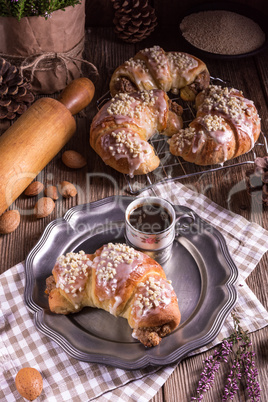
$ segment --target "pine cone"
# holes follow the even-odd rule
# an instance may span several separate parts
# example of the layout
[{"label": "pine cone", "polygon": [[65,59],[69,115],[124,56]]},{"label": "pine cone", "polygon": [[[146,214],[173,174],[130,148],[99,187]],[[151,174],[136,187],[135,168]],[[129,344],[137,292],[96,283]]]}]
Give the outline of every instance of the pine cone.
[{"label": "pine cone", "polygon": [[25,111],[31,104],[34,100],[34,96],[31,91],[31,86],[26,79],[23,78],[16,66],[10,64],[9,62],[2,58],[0,58],[0,119],[7,119],[11,120],[25,112]]},{"label": "pine cone", "polygon": [[111,0],[113,4],[115,10],[115,14],[113,22],[115,26],[115,31],[119,38],[126,42],[133,43],[139,42],[147,37],[152,33],[155,28],[157,24],[157,19],[154,8],[149,5],[147,0]]}]

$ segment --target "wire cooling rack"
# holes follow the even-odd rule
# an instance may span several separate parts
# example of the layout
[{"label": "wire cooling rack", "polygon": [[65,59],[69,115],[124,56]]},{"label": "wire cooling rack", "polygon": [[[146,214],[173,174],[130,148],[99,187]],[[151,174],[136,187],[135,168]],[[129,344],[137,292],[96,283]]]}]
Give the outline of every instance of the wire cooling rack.
[{"label": "wire cooling rack", "polygon": [[[159,157],[160,161],[159,167],[154,170],[154,171],[144,175],[135,176],[132,178],[128,175],[124,175],[129,188],[129,192],[134,195],[138,194],[144,190],[152,187],[156,184],[183,179],[195,176],[244,165],[249,164],[254,164],[254,160],[258,157],[262,157],[268,154],[268,146],[267,139],[262,131],[253,149],[247,153],[224,163],[220,165],[200,166],[185,161],[180,157],[172,155],[169,150],[168,137],[157,133],[148,141],[153,147],[157,156]],[[194,104],[190,102],[184,102],[181,98],[169,96],[171,99],[179,104],[183,107],[183,116],[184,127],[187,127],[194,118],[195,114]],[[97,101],[97,108],[100,109],[103,104],[111,98],[109,92],[108,92]],[[218,81],[218,82],[226,84],[227,83],[218,78],[211,77],[211,79],[214,84]]]}]

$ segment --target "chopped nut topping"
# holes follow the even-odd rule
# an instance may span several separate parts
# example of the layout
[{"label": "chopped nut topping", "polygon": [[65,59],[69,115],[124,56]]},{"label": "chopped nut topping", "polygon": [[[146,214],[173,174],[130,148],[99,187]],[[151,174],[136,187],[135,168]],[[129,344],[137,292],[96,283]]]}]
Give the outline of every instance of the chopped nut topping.
[{"label": "chopped nut topping", "polygon": [[173,66],[173,67],[181,72],[183,72],[196,68],[198,65],[198,61],[189,55],[184,53],[176,52],[170,52],[166,54],[169,61]]},{"label": "chopped nut topping", "polygon": [[198,61],[189,55],[184,53],[176,52],[169,52],[165,53],[163,49],[159,46],[153,46],[155,47],[145,49],[140,52],[145,55],[146,55],[151,62],[155,64],[158,71],[158,75],[164,74],[169,75],[170,65],[172,69],[181,71],[179,73],[183,73],[197,67],[198,65]]},{"label": "chopped nut topping", "polygon": [[187,128],[178,130],[178,133],[174,134],[171,139],[168,140],[168,143],[175,147],[177,151],[181,153],[182,152],[184,147],[186,146],[190,146],[192,142],[193,137],[196,135],[196,131],[195,129],[191,127],[187,127]]},{"label": "chopped nut topping", "polygon": [[86,284],[87,278],[89,274],[89,270],[92,263],[83,250],[78,253],[71,252],[64,255],[57,257],[56,266],[58,277],[56,285],[57,288],[61,288],[63,290],[67,293],[71,293],[76,298],[77,294],[82,292]]},{"label": "chopped nut topping", "polygon": [[161,47],[159,46],[154,46],[154,47],[143,49],[145,50],[141,50],[141,53],[145,54],[148,58],[151,58],[154,63],[156,63],[158,68],[161,69],[165,69],[168,67],[167,64],[167,60],[165,54],[165,53]]},{"label": "chopped nut topping", "polygon": [[146,68],[146,63],[142,60],[139,59],[135,60],[132,58],[129,59],[129,60],[125,62],[125,65],[132,68],[136,69],[137,68],[141,68],[144,72],[148,73],[149,71],[147,67]]},{"label": "chopped nut topping", "polygon": [[119,264],[131,264],[141,260],[141,253],[130,247],[125,244],[115,243],[117,244],[109,243],[105,246],[104,246],[100,256],[97,257],[97,262],[93,259],[93,264],[95,267],[98,280],[101,281],[107,282],[111,279],[115,279],[117,271]]},{"label": "chopped nut topping", "polygon": [[[198,109],[202,116],[197,114],[196,123],[202,126],[202,129],[190,127],[185,129],[180,130],[168,141],[176,154],[181,155],[185,152],[185,148],[192,146],[191,152],[195,152],[208,138],[212,140],[217,144],[226,145],[231,140],[233,133],[230,125],[237,125],[241,131],[244,131],[249,137],[253,146],[254,142],[252,126],[259,121],[259,117],[253,102],[245,98],[242,92],[232,88],[210,85],[207,89],[202,92],[204,97],[202,102]],[[227,155],[226,146],[224,152],[225,158]]]},{"label": "chopped nut topping", "polygon": [[114,98],[112,98],[110,106],[106,109],[109,115],[117,115],[128,116],[132,118],[136,118],[138,119],[142,117],[142,113],[149,107],[154,105],[157,99],[155,95],[153,90],[149,91],[145,91],[140,93],[140,99],[129,94],[125,93],[116,94]]},{"label": "chopped nut topping", "polygon": [[225,129],[224,120],[221,116],[217,115],[205,115],[202,120],[203,123],[205,128],[209,131],[224,131]]},{"label": "chopped nut topping", "polygon": [[137,133],[126,131],[128,130],[121,130],[113,131],[110,135],[114,140],[111,147],[109,145],[109,150],[111,151],[111,155],[114,156],[118,154],[124,153],[125,154],[129,153],[131,157],[138,157],[143,151],[146,155],[148,152],[148,146],[144,147],[146,141],[142,141]]},{"label": "chopped nut topping", "polygon": [[250,106],[253,107],[253,102],[250,101],[244,98],[242,92],[234,89],[235,88],[222,87],[214,85],[211,85],[206,92],[205,98],[201,109],[210,111],[213,110],[219,111],[219,112],[224,114],[230,118],[237,124],[241,119],[245,121],[245,114],[250,116]]},{"label": "chopped nut topping", "polygon": [[171,292],[173,289],[170,282],[163,278],[157,279],[157,280],[153,277],[149,277],[146,282],[142,283],[138,286],[141,289],[135,295],[135,301],[134,299],[133,309],[138,309],[137,315],[141,316],[145,314],[153,308],[157,308],[161,304],[168,305],[171,301]]}]

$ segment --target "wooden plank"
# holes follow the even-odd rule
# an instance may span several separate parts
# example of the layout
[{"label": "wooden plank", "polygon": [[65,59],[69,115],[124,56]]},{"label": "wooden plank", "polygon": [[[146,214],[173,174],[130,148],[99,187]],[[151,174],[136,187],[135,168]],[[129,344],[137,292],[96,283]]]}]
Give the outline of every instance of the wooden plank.
[{"label": "wooden plank", "polygon": [[[161,27],[173,25],[178,26],[180,20],[183,15],[190,10],[194,9],[198,5],[199,5],[205,2],[202,0],[187,0],[187,2],[183,2],[175,0],[154,0],[149,2],[155,9],[158,22]],[[96,27],[113,26],[114,11],[111,0],[86,0],[86,27]],[[268,15],[266,0],[256,0],[253,5],[251,0],[241,0],[236,2],[241,4],[243,9],[244,4],[254,8],[264,14]]]},{"label": "wooden plank", "polygon": [[[268,107],[268,71],[267,67],[268,63],[268,51],[266,47],[266,51],[264,51],[260,54],[255,57],[255,60],[260,81],[262,83],[261,88],[264,97],[266,102],[266,106]],[[266,124],[266,134],[267,132],[267,120],[266,118],[262,124]]]},{"label": "wooden plank", "polygon": [[85,23],[86,27],[95,27],[97,26],[102,27],[109,26],[113,26],[113,22],[112,22],[114,14],[112,3],[110,0],[88,0],[85,5],[86,17]]},{"label": "wooden plank", "polygon": [[[72,181],[79,189],[78,196],[73,199],[56,201],[56,210],[48,217],[37,221],[32,214],[32,209],[38,197],[29,198],[22,196],[15,202],[13,206],[20,209],[22,216],[21,225],[15,232],[5,236],[0,236],[1,262],[1,273],[25,258],[42,234],[47,224],[56,218],[61,217],[71,207],[85,202],[89,202],[115,194],[127,194],[127,189],[124,176],[107,167],[89,146],[89,135],[90,123],[97,110],[96,101],[109,89],[109,81],[113,71],[119,64],[133,56],[139,49],[159,43],[166,50],[182,50],[176,27],[168,27],[164,31],[160,29],[144,41],[134,46],[125,43],[117,39],[112,28],[102,27],[88,29],[86,37],[86,47],[85,51],[86,59],[95,64],[99,70],[99,80],[95,79],[90,69],[84,66],[86,75],[93,80],[96,86],[96,94],[94,100],[86,110],[86,116],[81,115],[76,118],[78,128],[76,134],[64,148],[47,166],[37,178],[45,184],[57,184],[63,180]],[[258,206],[255,199],[244,190],[235,193],[228,203],[228,197],[233,187],[244,180],[247,167],[241,167],[209,174],[181,181],[192,186],[220,205],[250,220],[268,228],[268,220],[267,207]],[[230,81],[232,85],[242,89],[248,97],[254,100],[260,112],[264,130],[268,133],[267,104],[268,89],[267,68],[267,56],[260,55],[255,58],[236,61],[223,61],[212,59],[205,60],[212,74]],[[204,358],[210,355],[211,351],[196,356],[184,359],[151,402],[189,402],[195,392],[203,365]],[[257,354],[257,365],[260,373],[263,401],[268,394],[267,361],[267,343],[268,327],[251,335],[253,347]],[[267,293],[268,273],[266,268],[268,264],[268,257],[266,254],[247,280],[249,286],[266,308],[268,308],[268,297]],[[86,157],[88,162],[87,167],[77,170],[66,168],[61,161],[61,155],[65,149],[75,149]],[[208,392],[203,400],[213,402],[221,400],[223,381],[227,374],[227,366],[220,371],[215,381],[215,386],[213,390]],[[247,400],[245,389],[240,388],[240,400],[237,396],[233,401],[243,401]],[[156,6],[161,3],[155,2]]]}]

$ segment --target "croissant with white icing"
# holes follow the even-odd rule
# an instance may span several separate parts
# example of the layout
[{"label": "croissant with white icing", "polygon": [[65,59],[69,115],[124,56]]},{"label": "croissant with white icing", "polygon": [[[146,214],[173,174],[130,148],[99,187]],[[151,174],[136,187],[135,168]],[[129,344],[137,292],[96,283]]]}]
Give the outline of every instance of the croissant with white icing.
[{"label": "croissant with white icing", "polygon": [[181,157],[185,160],[200,165],[207,165],[220,164],[226,161],[237,157],[251,150],[260,135],[261,128],[258,113],[253,101],[247,99],[243,96],[242,92],[232,88],[223,87],[211,85],[211,86],[197,95],[196,100],[197,113],[195,118],[186,129],[181,129],[168,141],[170,145],[170,152],[175,155]]},{"label": "croissant with white icing", "polygon": [[209,86],[210,76],[207,68],[204,62],[194,56],[181,52],[165,52],[160,46],[156,46],[141,50],[132,58],[124,63],[115,70],[111,78],[110,85],[110,91],[113,97],[116,93],[123,92],[131,92],[139,90],[161,89],[166,92],[170,91],[175,94],[180,94],[182,100],[193,101],[197,93]]},{"label": "croissant with white icing", "polygon": [[146,255],[124,244],[116,244],[110,243],[103,246],[92,255],[86,254],[82,251],[78,253],[69,253],[58,258],[50,276],[46,282],[47,286],[46,292],[49,296],[49,307],[52,312],[59,314],[66,314],[78,312],[85,306],[96,307],[105,310],[117,317],[120,316],[126,318],[133,331],[133,336],[141,341],[145,346],[149,347],[158,345],[162,338],[178,327],[181,318],[176,295],[170,282],[166,278],[164,270],[157,262]]},{"label": "croissant with white icing", "polygon": [[90,144],[95,151],[103,160],[108,165],[120,172],[131,176],[145,174],[150,172],[157,168],[160,162],[153,148],[147,141],[157,132],[170,136],[178,131],[184,125],[181,117],[182,109],[178,104],[170,101],[166,93],[161,90],[151,90],[147,91],[130,93],[122,93],[118,94],[104,105],[93,119],[90,131]]}]

